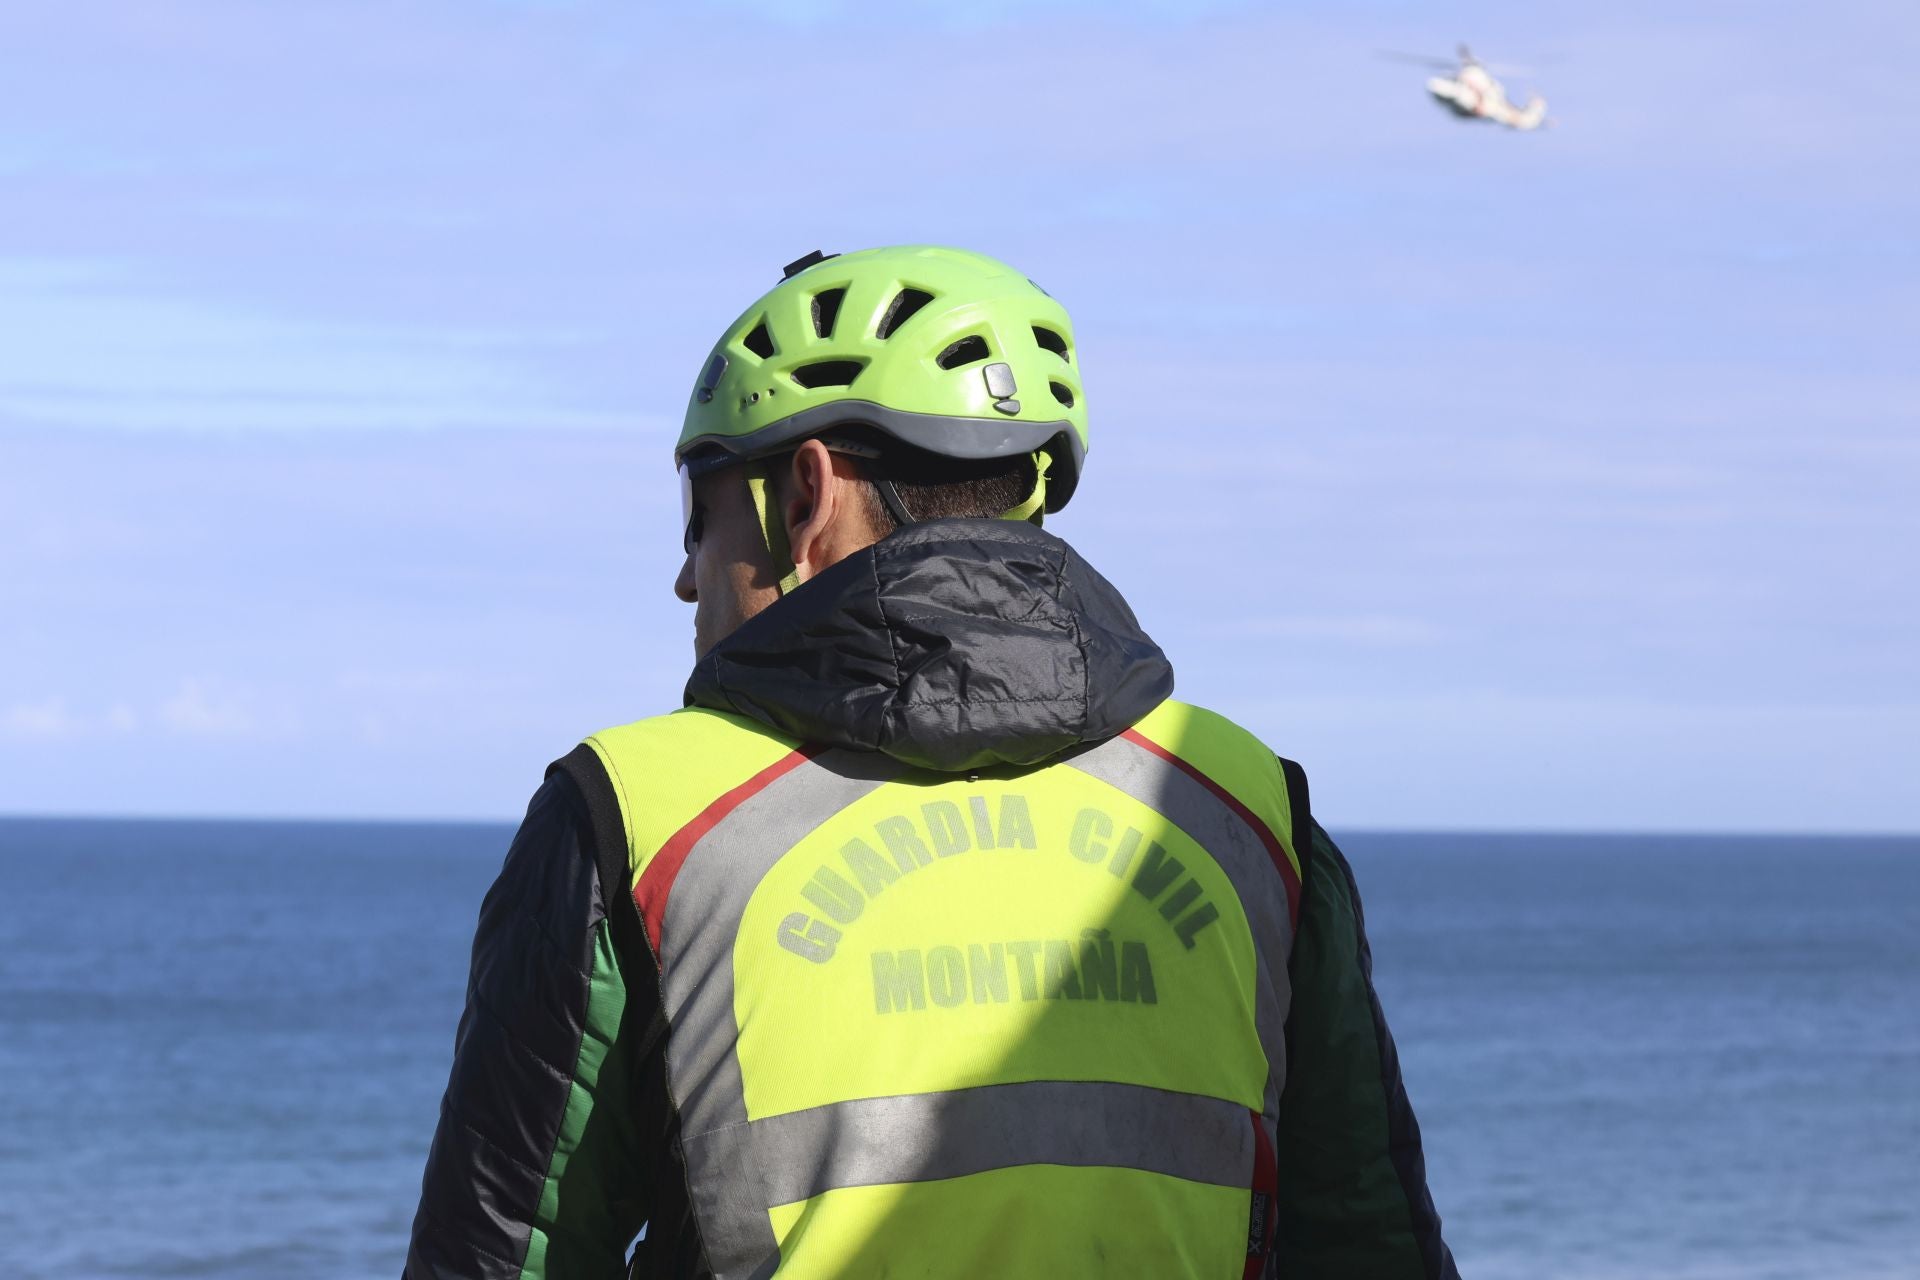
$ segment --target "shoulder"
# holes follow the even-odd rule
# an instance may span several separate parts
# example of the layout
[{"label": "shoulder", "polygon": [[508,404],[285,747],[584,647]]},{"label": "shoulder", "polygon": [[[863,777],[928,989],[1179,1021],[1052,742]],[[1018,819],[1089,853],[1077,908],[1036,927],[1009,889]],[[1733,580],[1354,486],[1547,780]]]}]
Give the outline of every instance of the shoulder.
[{"label": "shoulder", "polygon": [[703,708],[685,709],[604,729],[588,736],[581,745],[600,761],[623,803],[636,799],[651,786],[665,782],[673,791],[685,794],[702,793],[713,783],[726,790],[726,780],[745,768],[750,773],[790,753],[798,743],[747,717]]},{"label": "shoulder", "polygon": [[1269,744],[1241,724],[1207,708],[1169,699],[1135,724],[1132,732],[1182,759],[1244,799],[1268,796],[1276,786],[1284,787],[1283,772],[1288,763]]},{"label": "shoulder", "polygon": [[1137,723],[1131,732],[1182,761],[1217,789],[1245,808],[1260,816],[1284,843],[1298,875],[1302,848],[1312,827],[1305,772],[1252,731],[1220,713],[1170,698]]},{"label": "shoulder", "polygon": [[[580,775],[598,773],[603,780],[601,809],[613,808],[630,857],[638,863],[721,795],[791,755],[800,744],[745,716],[703,708],[689,708],[604,729],[588,736],[574,752],[555,765]],[[587,785],[589,803],[594,800],[594,787]]]},{"label": "shoulder", "polygon": [[1219,712],[1175,699],[1167,699],[1135,725],[1136,729],[1150,737],[1159,734],[1177,736],[1197,749],[1212,753],[1243,752],[1274,754],[1255,733]]}]

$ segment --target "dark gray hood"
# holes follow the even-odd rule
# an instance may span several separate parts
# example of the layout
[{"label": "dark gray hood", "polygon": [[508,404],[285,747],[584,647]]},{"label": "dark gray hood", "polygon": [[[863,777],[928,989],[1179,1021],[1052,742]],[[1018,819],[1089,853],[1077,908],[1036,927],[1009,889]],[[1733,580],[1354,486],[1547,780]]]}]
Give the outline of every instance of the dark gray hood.
[{"label": "dark gray hood", "polygon": [[951,772],[1002,764],[1031,765],[1081,743],[1104,740],[1129,727],[1172,693],[1172,668],[1116,590],[1061,540],[1027,523],[947,519],[910,525],[822,573],[749,620],[697,664],[685,690],[686,704],[741,713],[804,741],[883,752],[911,766]]}]

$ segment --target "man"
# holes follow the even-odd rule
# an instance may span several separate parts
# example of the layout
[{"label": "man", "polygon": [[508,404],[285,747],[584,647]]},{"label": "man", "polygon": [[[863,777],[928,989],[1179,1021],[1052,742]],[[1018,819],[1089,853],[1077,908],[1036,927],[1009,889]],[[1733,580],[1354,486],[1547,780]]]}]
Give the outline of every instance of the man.
[{"label": "man", "polygon": [[1345,860],[1310,818],[1304,774],[1223,718],[1170,700],[1172,670],[1116,591],[1040,522],[1066,505],[1080,479],[1087,437],[1078,358],[1066,312],[1029,279],[984,256],[923,246],[803,258],[729,329],[700,375],[679,444],[687,555],[675,592],[695,606],[697,662],[682,711],[599,733],[549,770],[480,913],[468,999],[407,1263],[411,1278],[617,1276],[634,1235],[634,1276],[1194,1276],[1442,1277],[1456,1274],[1425,1185],[1419,1136],[1373,991],[1359,905]]}]

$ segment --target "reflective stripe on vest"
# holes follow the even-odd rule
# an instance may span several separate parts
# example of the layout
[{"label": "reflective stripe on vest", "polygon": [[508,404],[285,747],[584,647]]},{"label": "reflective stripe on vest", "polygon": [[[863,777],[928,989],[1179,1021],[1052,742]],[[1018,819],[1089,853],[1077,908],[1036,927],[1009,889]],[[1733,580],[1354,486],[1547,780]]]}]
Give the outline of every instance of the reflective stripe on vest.
[{"label": "reflective stripe on vest", "polygon": [[[1108,1206],[1119,1248],[1166,1248],[1196,1271],[1245,1257],[1251,1273],[1271,1237],[1274,1120],[1284,1071],[1287,970],[1299,890],[1285,786],[1272,755],[1228,722],[1171,702],[1123,735],[1050,768],[955,777],[911,772],[882,755],[801,747],[738,718],[694,710],[595,736],[627,820],[636,899],[659,965],[669,1029],[667,1063],[693,1204],[715,1273],[727,1277],[858,1269],[857,1249],[883,1249],[890,1218],[907,1223],[927,1196],[951,1199],[939,1252],[991,1251],[995,1223],[966,1217],[1045,1196],[1070,1171],[1139,1198],[1141,1241],[1126,1243],[1128,1206]],[[1056,1192],[1050,1211],[1072,1232],[1072,1211]],[[676,775],[698,777],[701,792],[674,786]]]}]

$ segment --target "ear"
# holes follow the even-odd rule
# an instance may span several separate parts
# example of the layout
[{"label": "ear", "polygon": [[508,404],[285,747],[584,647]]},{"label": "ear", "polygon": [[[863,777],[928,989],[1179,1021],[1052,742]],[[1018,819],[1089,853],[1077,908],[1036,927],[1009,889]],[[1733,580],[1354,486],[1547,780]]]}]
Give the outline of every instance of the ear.
[{"label": "ear", "polygon": [[804,442],[795,453],[787,477],[787,496],[781,510],[786,522],[791,560],[802,581],[877,540],[862,500],[862,481],[858,463],[848,455],[832,453],[816,439]]},{"label": "ear", "polygon": [[804,441],[793,455],[789,479],[789,495],[783,510],[792,560],[803,581],[831,563],[826,551],[834,539],[829,536],[845,504],[845,492],[836,475],[832,454],[817,440]]}]

